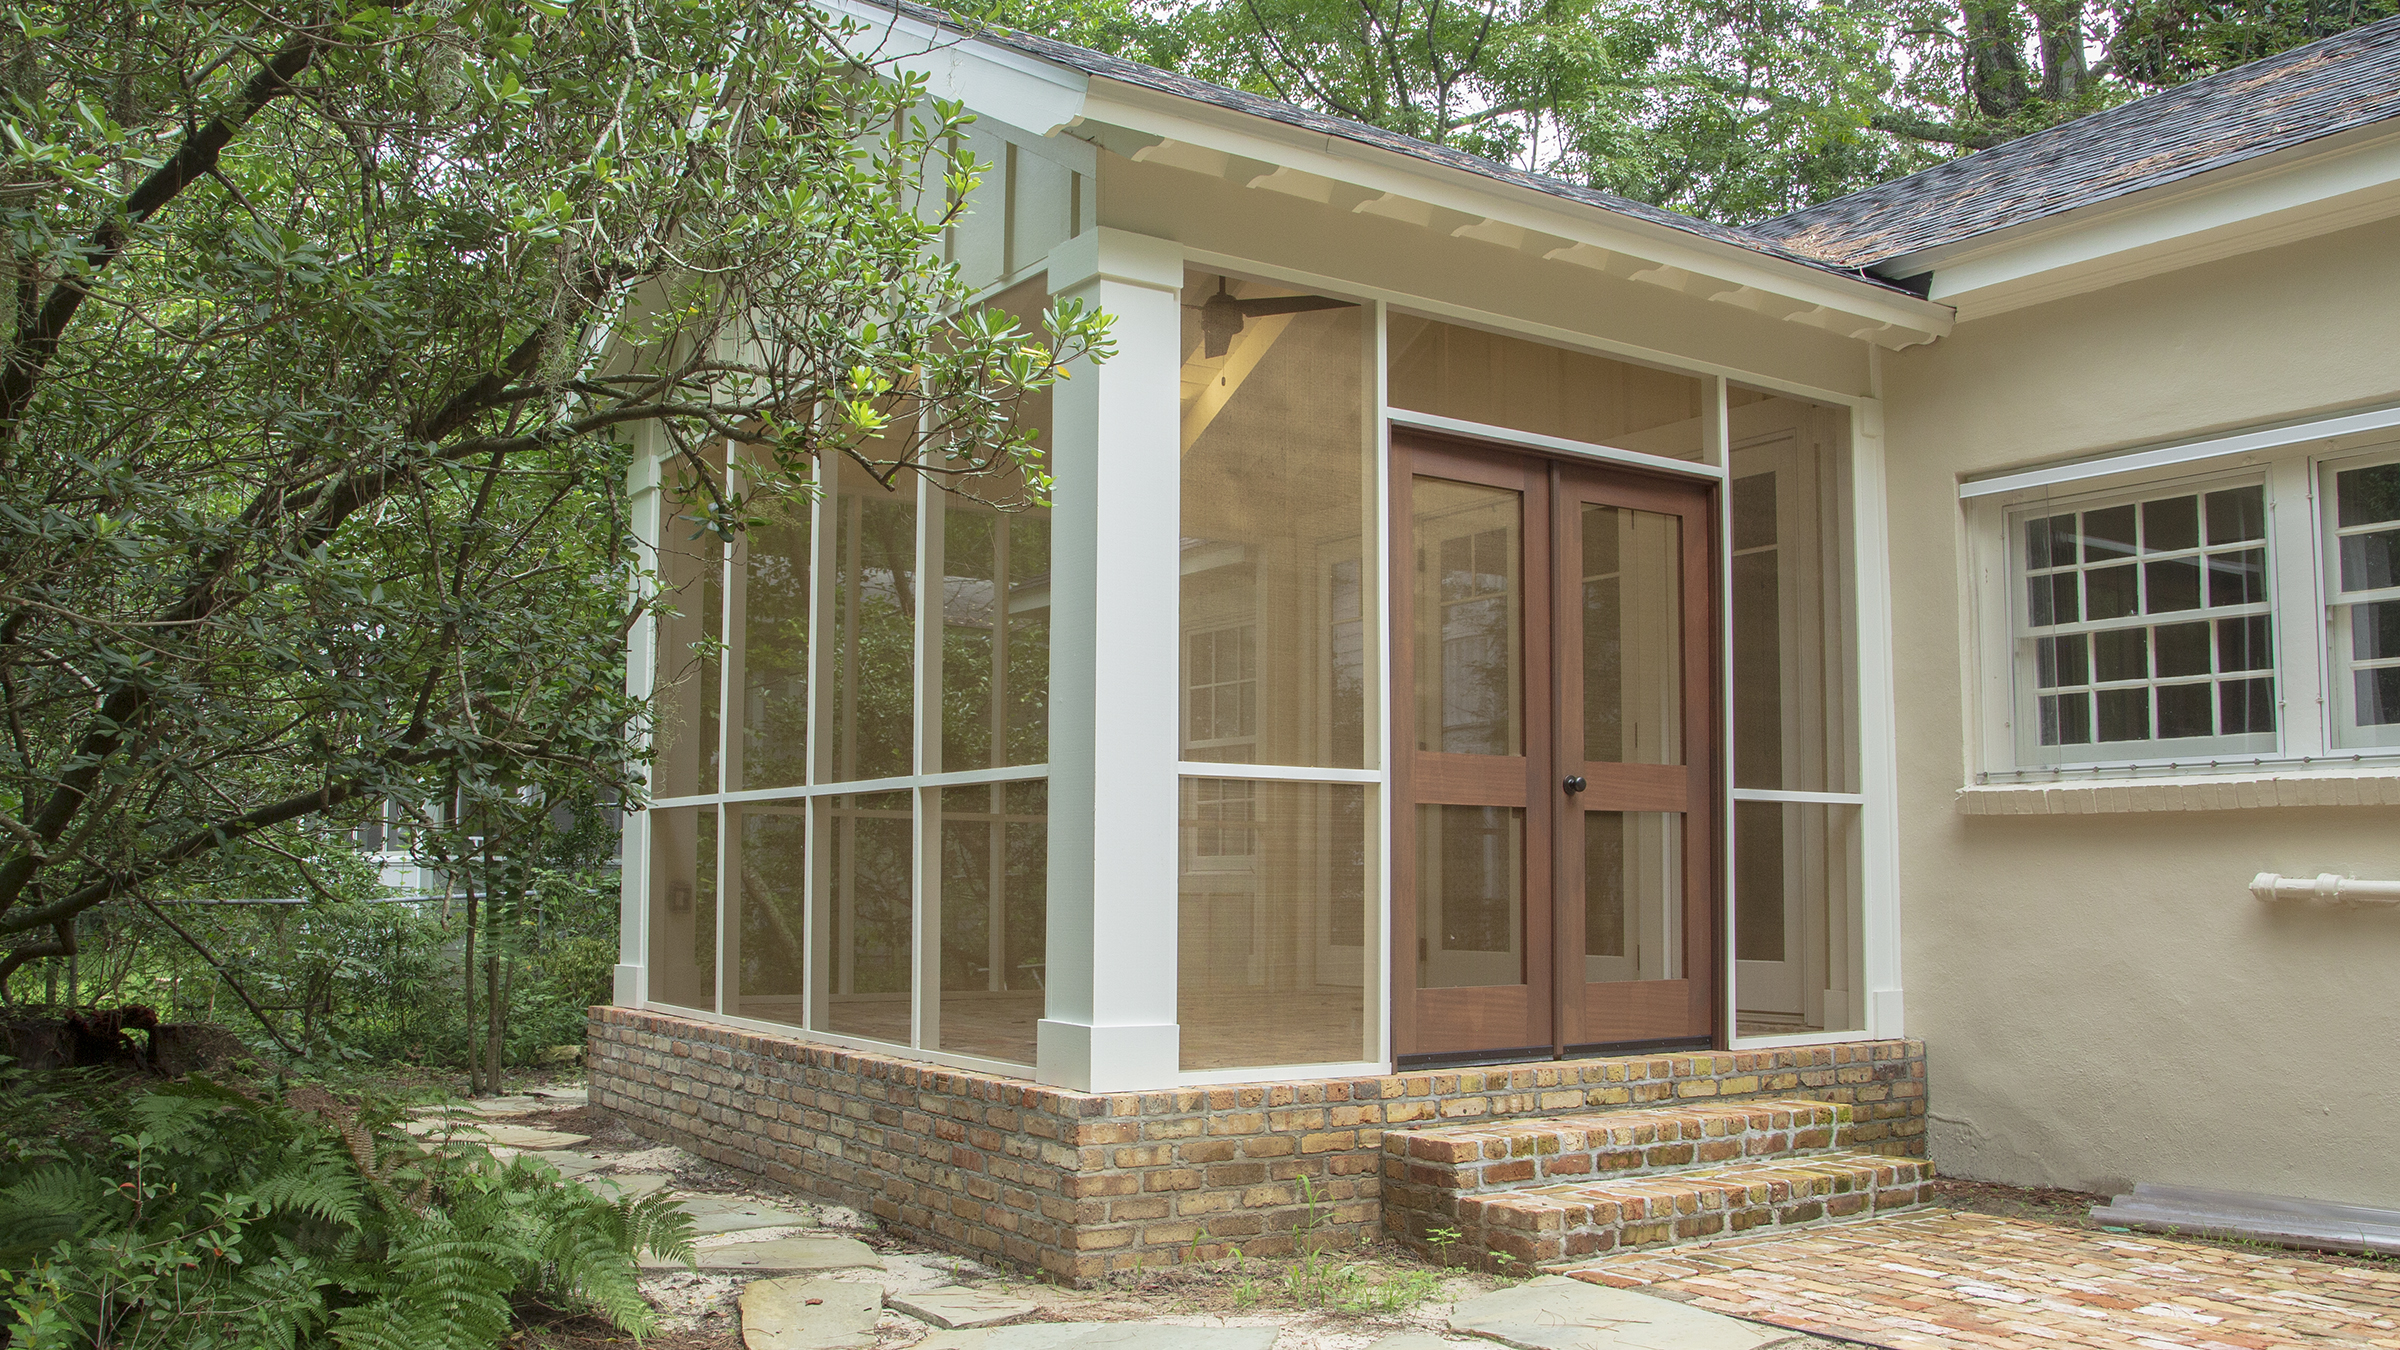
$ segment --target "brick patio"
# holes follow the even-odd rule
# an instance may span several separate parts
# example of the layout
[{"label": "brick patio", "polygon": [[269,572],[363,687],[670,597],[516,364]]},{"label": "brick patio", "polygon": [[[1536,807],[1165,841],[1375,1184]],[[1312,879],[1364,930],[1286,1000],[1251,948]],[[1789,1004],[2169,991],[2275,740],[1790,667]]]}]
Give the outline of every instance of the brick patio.
[{"label": "brick patio", "polygon": [[1578,1278],[1677,1299],[1703,1308],[1812,1334],[1904,1350],[2047,1346],[2092,1350],[2266,1350],[2277,1347],[2400,1349],[2400,1266],[2390,1270],[2008,1218],[1936,1210],[1779,1236],[1604,1258],[1566,1271]]}]

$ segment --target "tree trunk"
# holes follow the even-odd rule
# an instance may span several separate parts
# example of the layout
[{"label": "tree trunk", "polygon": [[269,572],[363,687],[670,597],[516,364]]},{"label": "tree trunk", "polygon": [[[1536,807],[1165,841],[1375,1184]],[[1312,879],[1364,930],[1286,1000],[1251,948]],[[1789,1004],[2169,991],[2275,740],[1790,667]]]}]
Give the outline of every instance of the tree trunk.
[{"label": "tree trunk", "polygon": [[[502,1034],[504,1019],[504,1000],[501,956],[496,946],[487,940],[486,969],[486,1025],[485,1090],[497,1094],[502,1090],[500,1081],[504,1049]],[[487,915],[493,908],[487,905]]]},{"label": "tree trunk", "polygon": [[1980,115],[1991,118],[2009,118],[2032,97],[2023,50],[2024,25],[2011,0],[1961,0],[1964,39],[1963,66],[1967,94]]},{"label": "tree trunk", "polygon": [[2084,46],[2085,28],[2084,7],[2080,0],[2045,0],[2034,7],[2042,66],[2041,97],[2049,101],[2071,101],[2079,98],[2088,81],[2088,63]]},{"label": "tree trunk", "polygon": [[477,895],[471,883],[466,889],[464,899],[464,950],[462,962],[465,990],[465,1024],[469,1031],[465,1047],[470,1095],[476,1095],[481,1091],[478,1067],[479,1038],[473,1033],[477,1025],[476,970]]}]

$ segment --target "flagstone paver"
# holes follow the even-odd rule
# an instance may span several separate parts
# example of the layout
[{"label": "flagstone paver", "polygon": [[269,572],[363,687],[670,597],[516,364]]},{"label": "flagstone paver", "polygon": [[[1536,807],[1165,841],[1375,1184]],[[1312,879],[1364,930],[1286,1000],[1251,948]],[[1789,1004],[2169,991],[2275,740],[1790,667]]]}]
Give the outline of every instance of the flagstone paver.
[{"label": "flagstone paver", "polygon": [[1780,1329],[1722,1315],[1668,1300],[1557,1277],[1542,1277],[1458,1303],[1448,1323],[1453,1331],[1495,1341],[1514,1350],[1759,1350],[1796,1339]]},{"label": "flagstone paver", "polygon": [[890,1296],[886,1304],[895,1311],[914,1317],[942,1330],[964,1330],[1000,1325],[1037,1313],[1041,1306],[1033,1300],[1015,1297],[996,1289],[956,1286]]},{"label": "flagstone paver", "polygon": [[531,1151],[565,1151],[590,1141],[587,1135],[489,1121],[454,1114],[422,1117],[407,1121],[401,1128],[418,1137],[468,1140],[494,1147]]},{"label": "flagstone paver", "polygon": [[583,1176],[609,1164],[609,1160],[592,1154],[573,1150],[532,1150],[522,1151],[549,1164],[566,1177],[573,1178]]},{"label": "flagstone paver", "polygon": [[875,1344],[877,1325],[883,1308],[883,1289],[879,1284],[833,1279],[756,1279],[743,1288],[738,1301],[745,1350],[862,1350]]},{"label": "flagstone paver", "polygon": [[[704,1271],[737,1272],[767,1275],[853,1268],[882,1269],[884,1259],[863,1243],[850,1238],[805,1237],[696,1247],[689,1267]],[[638,1260],[643,1271],[687,1269],[687,1263],[645,1252]]]},{"label": "flagstone paver", "polygon": [[813,1215],[737,1196],[700,1194],[686,1197],[677,1202],[679,1208],[694,1221],[694,1235],[712,1235],[770,1228],[798,1227],[812,1223]]},{"label": "flagstone paver", "polygon": [[1025,1323],[986,1329],[936,1332],[917,1343],[915,1350],[1270,1350],[1279,1336],[1276,1326],[1206,1326],[1148,1321]]},{"label": "flagstone paver", "polygon": [[2070,1350],[2268,1350],[2304,1346],[2325,1350],[2400,1350],[2400,1273],[2270,1252],[2254,1253],[2139,1234],[2119,1234],[1992,1216],[1938,1210],[1776,1236],[1601,1258],[1565,1271],[1581,1280],[1673,1298],[1693,1306],[1805,1332],[1904,1350],[2044,1346]]},{"label": "flagstone paver", "polygon": [[640,1199],[665,1189],[671,1184],[671,1178],[662,1174],[612,1174],[586,1176],[577,1180],[579,1184],[612,1201],[622,1198]]}]

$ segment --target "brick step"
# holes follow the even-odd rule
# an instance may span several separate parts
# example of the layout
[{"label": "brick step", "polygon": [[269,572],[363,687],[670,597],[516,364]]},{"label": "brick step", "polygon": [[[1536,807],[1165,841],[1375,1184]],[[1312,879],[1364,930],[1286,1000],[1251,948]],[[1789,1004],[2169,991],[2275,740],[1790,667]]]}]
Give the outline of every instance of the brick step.
[{"label": "brick step", "polygon": [[1924,1160],[1842,1149],[1808,1156],[1761,1159],[1685,1170],[1536,1186],[1461,1197],[1448,1230],[1405,1234],[1409,1244],[1443,1259],[1492,1266],[1494,1254],[1505,1254],[1518,1267],[1555,1265],[1619,1251],[1693,1243],[1770,1228],[1798,1227],[1889,1213],[1932,1202],[1932,1165]]},{"label": "brick step", "polygon": [[1431,1208],[1454,1213],[1434,1197],[1473,1194],[1587,1178],[1654,1173],[1749,1159],[1813,1155],[1853,1146],[1855,1125],[1849,1105],[1800,1098],[1626,1109],[1485,1123],[1474,1126],[1389,1130],[1382,1137],[1386,1206],[1397,1196],[1402,1208]]}]

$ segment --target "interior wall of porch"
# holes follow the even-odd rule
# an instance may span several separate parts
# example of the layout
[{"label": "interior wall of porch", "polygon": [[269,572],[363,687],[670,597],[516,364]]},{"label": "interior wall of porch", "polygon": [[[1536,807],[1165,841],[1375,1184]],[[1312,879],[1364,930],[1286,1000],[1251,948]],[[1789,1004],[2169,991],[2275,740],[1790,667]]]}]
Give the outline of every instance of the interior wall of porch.
[{"label": "interior wall of porch", "polygon": [[1247,260],[1387,292],[1435,301],[1692,361],[1700,367],[1854,396],[1869,394],[1868,344],[1830,332],[1471,238],[1244,185],[1236,181],[1100,152],[1097,157],[1098,224],[1177,243],[1187,249]]}]

